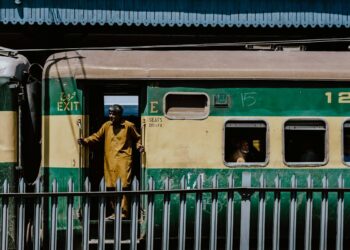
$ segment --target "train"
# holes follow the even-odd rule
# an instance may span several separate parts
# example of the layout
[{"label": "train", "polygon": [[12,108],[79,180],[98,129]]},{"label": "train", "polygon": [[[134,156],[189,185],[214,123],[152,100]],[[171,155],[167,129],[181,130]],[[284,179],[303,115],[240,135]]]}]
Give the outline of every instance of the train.
[{"label": "train", "polygon": [[[350,147],[350,88],[348,84],[350,79],[350,53],[325,51],[278,51],[172,50],[79,50],[53,54],[47,59],[42,73],[41,126],[41,164],[39,172],[44,180],[44,190],[50,191],[52,180],[57,179],[59,191],[67,191],[67,182],[72,177],[77,191],[83,191],[85,177],[91,178],[93,190],[98,190],[99,181],[103,176],[103,149],[99,147],[89,149],[80,147],[77,143],[78,138],[85,137],[94,132],[107,120],[106,107],[117,102],[124,106],[126,119],[135,123],[141,134],[145,152],[141,155],[135,154],[134,173],[140,180],[142,189],[147,189],[147,180],[151,177],[156,181],[156,189],[162,189],[164,180],[170,177],[174,184],[174,188],[178,188],[182,176],[186,176],[187,187],[195,187],[197,175],[203,176],[205,186],[210,186],[211,177],[217,176],[219,185],[226,186],[229,174],[233,175],[238,186],[242,181],[242,172],[249,172],[252,177],[252,186],[259,186],[259,177],[263,174],[271,184],[277,175],[281,178],[281,187],[289,187],[292,176],[298,176],[300,186],[306,186],[307,177],[312,174],[315,186],[322,187],[322,177],[327,176],[331,183],[337,183],[338,176],[343,175],[345,185],[349,185]],[[233,158],[243,141],[248,145],[250,157],[238,162]],[[66,203],[60,203],[58,209],[59,217],[58,230],[65,230]],[[219,218],[225,218],[225,199],[219,199]],[[174,215],[171,234],[175,235],[178,221]],[[161,228],[161,215],[155,218],[155,226]],[[15,122],[9,123],[10,133],[15,134]],[[81,207],[77,201],[74,208],[75,214],[79,214]],[[282,218],[288,218],[288,209],[282,209]],[[162,208],[162,199],[155,201],[157,207]],[[218,228],[218,235],[224,235],[225,228]],[[204,206],[204,213],[210,214],[210,207]],[[345,220],[349,220],[349,214],[345,213]],[[209,216],[204,216],[204,221],[209,221]],[[336,206],[335,202],[330,202],[330,206]],[[79,228],[79,222],[74,225]]]}]

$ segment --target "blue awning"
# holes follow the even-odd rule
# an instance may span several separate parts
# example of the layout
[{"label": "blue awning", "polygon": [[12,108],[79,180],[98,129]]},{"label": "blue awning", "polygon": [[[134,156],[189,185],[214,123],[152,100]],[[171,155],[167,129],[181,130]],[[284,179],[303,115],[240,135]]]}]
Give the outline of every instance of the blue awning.
[{"label": "blue awning", "polygon": [[350,1],[342,0],[222,0],[115,0],[90,0],[86,1],[50,0],[21,0],[22,4],[15,4],[15,0],[0,0],[0,23],[4,24],[57,25],[113,25],[176,26],[231,27],[350,27]]}]

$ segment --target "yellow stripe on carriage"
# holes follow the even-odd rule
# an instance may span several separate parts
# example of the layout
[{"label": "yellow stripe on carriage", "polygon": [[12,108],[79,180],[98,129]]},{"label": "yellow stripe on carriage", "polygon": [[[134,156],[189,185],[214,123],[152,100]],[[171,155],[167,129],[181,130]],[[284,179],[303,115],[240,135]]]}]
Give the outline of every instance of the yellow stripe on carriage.
[{"label": "yellow stripe on carriage", "polygon": [[16,162],[17,160],[17,112],[11,111],[1,111],[0,114],[0,163],[7,162]]}]

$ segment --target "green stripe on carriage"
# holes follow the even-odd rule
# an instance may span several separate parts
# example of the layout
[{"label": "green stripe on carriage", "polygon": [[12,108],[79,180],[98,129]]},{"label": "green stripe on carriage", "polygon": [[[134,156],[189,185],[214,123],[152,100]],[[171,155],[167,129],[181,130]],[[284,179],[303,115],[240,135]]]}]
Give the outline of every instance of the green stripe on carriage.
[{"label": "green stripe on carriage", "polygon": [[14,90],[9,89],[8,85],[6,83],[4,84],[0,84],[0,111],[13,111],[17,110],[17,107],[14,96]]},{"label": "green stripe on carriage", "polygon": [[[255,87],[245,88],[222,87],[219,85],[211,88],[181,87],[148,87],[148,94],[146,107],[143,115],[159,116],[163,115],[163,103],[165,95],[169,92],[201,92],[207,94],[210,99],[210,116],[350,116],[350,88],[339,87],[335,85],[335,87],[308,87],[271,87],[259,88]],[[227,99],[228,106],[223,105]]]},{"label": "green stripe on carriage", "polygon": [[52,191],[52,184],[55,179],[57,182],[58,187],[58,191],[63,192],[67,192],[68,190],[68,183],[70,178],[71,178],[74,184],[74,190],[77,191],[81,191],[83,186],[83,182],[85,181],[84,177],[85,175],[85,171],[83,168],[53,167],[42,167],[41,170],[44,180],[44,187],[45,191]]},{"label": "green stripe on carriage", "polygon": [[[10,191],[15,191],[17,187],[17,183],[19,183],[15,180],[16,176],[16,171],[15,169],[17,165],[17,163],[12,162],[9,162],[5,163],[0,163],[0,185],[4,185],[3,184],[6,178],[10,186]],[[1,188],[0,188],[1,190],[3,189]]]},{"label": "green stripe on carriage", "polygon": [[77,84],[74,78],[59,78],[53,79],[45,80],[42,91],[43,91],[42,99],[43,107],[43,115],[78,115],[83,113],[82,102],[82,90],[77,87]]}]

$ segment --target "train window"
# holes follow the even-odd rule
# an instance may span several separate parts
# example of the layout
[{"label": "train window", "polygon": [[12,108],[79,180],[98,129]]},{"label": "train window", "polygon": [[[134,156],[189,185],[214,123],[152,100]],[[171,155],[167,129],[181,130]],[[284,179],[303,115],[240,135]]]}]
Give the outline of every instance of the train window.
[{"label": "train window", "polygon": [[289,165],[321,165],[325,164],[326,160],[326,134],[327,130],[325,122],[320,120],[290,120],[285,123],[284,128],[284,151],[285,163]]},{"label": "train window", "polygon": [[350,121],[346,121],[343,126],[343,161],[349,165],[350,163]]},{"label": "train window", "polygon": [[267,124],[263,121],[243,121],[231,120],[225,123],[224,140],[224,159],[225,165],[230,166],[253,165],[262,166],[267,164]]},{"label": "train window", "polygon": [[172,119],[205,119],[209,114],[209,100],[208,95],[204,93],[182,92],[174,93],[176,92],[171,92],[166,94],[164,98],[164,113],[167,118]]}]

